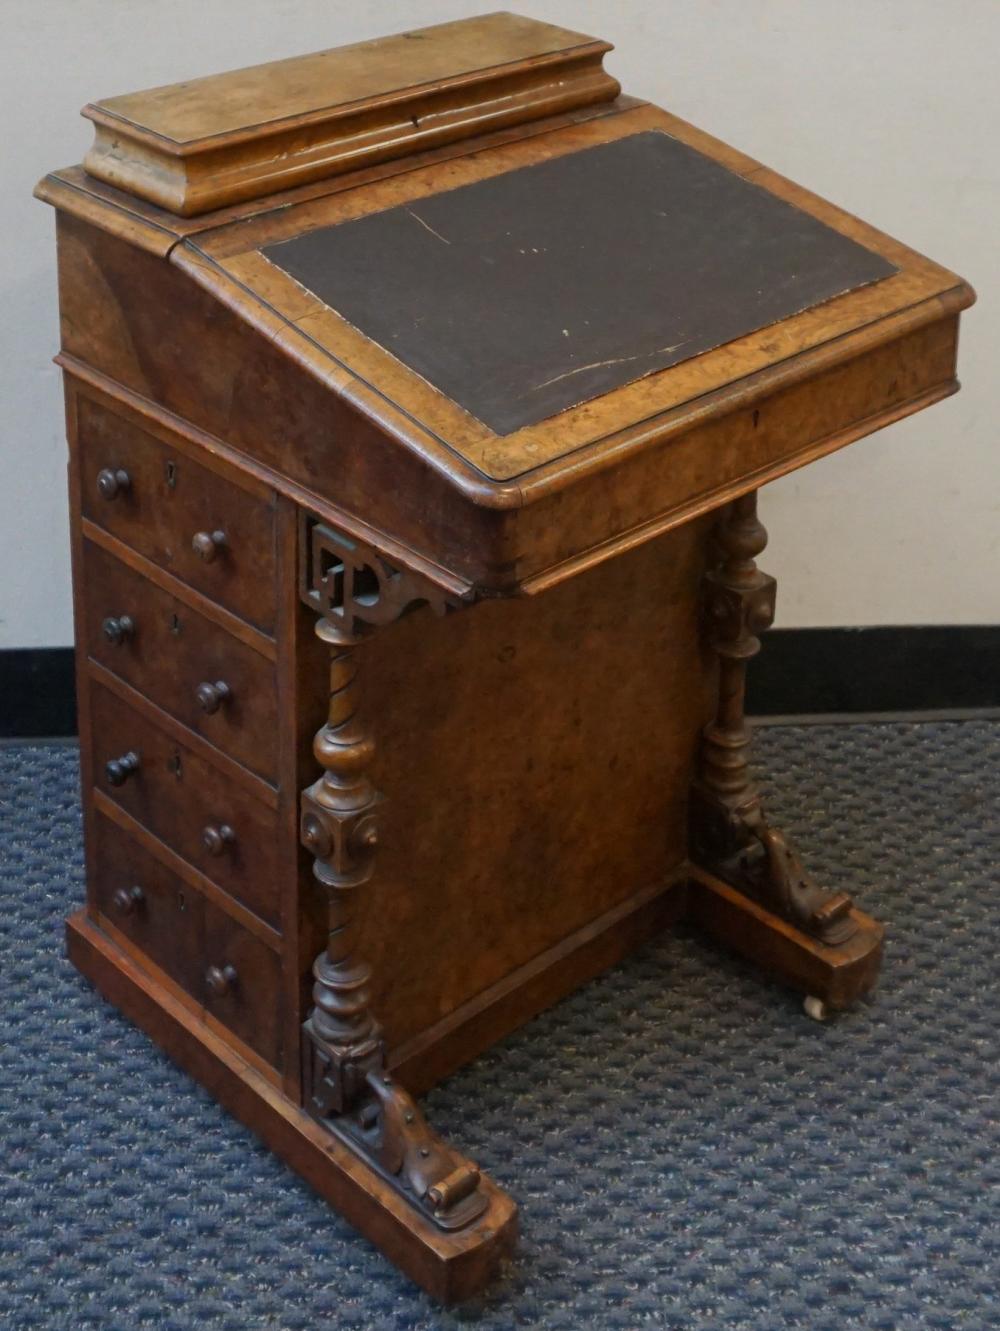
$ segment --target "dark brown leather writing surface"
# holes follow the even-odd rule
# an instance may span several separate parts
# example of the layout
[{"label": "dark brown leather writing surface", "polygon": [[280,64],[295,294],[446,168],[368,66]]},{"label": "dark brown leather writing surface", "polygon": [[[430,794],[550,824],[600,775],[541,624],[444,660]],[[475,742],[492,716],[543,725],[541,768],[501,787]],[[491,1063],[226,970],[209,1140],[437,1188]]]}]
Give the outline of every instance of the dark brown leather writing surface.
[{"label": "dark brown leather writing surface", "polygon": [[513,431],[898,271],[892,263],[665,133],[650,130],[265,247],[265,257],[499,435]]}]

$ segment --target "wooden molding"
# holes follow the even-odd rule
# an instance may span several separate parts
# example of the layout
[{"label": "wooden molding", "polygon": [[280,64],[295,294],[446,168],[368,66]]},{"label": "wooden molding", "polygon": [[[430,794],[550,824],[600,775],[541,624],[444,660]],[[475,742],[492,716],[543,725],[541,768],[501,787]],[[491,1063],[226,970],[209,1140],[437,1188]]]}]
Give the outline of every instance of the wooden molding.
[{"label": "wooden molding", "polygon": [[621,87],[601,66],[611,44],[511,14],[497,13],[99,101],[85,107],[82,114],[95,123],[95,141],[83,164],[90,175],[186,218],[498,128],[521,124],[615,98]]}]

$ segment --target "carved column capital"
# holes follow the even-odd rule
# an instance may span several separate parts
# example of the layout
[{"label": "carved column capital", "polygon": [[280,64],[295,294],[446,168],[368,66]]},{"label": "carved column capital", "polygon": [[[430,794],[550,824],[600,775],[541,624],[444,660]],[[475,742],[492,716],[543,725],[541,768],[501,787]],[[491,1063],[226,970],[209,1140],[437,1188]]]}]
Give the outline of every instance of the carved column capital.
[{"label": "carved column capital", "polygon": [[374,629],[390,624],[423,605],[427,605],[440,616],[456,606],[456,600],[430,580],[410,570],[397,567],[374,547],[352,538],[317,519],[304,514],[300,558],[300,588],[302,599],[326,622],[326,640],[347,646],[355,645]]}]

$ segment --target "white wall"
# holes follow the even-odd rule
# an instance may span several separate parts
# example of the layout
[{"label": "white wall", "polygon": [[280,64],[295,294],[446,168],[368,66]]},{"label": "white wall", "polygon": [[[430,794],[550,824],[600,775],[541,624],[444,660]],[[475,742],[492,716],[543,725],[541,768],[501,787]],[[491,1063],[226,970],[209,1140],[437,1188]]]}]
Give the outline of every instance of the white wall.
[{"label": "white wall", "polygon": [[[627,88],[696,123],[961,273],[978,289],[981,303],[965,316],[959,396],[767,488],[762,509],[772,539],[765,566],[779,577],[779,625],[997,622],[1000,612],[996,365],[1000,339],[1000,150],[1000,0],[589,0],[514,0],[518,10],[615,41],[617,48],[606,63]],[[30,198],[34,183],[45,171],[80,160],[91,136],[77,110],[88,100],[489,10],[504,0],[406,0],[367,6],[331,0],[0,0],[0,110],[4,127],[0,223],[0,647],[62,645],[71,641],[61,390],[50,358],[58,346],[51,211]]]}]

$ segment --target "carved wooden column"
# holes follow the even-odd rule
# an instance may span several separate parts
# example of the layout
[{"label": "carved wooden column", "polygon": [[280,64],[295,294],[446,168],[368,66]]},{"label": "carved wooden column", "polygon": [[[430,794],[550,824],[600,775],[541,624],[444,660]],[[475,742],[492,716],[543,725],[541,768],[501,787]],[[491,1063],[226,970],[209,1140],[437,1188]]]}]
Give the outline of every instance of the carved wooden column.
[{"label": "carved wooden column", "polygon": [[827,894],[810,879],[797,854],[782,833],[768,823],[748,763],[751,740],[745,717],[746,664],[760,649],[759,634],[771,625],[774,615],[776,581],[759,570],[754,559],[766,546],[767,532],[757,517],[756,491],[734,500],[722,513],[716,536],[720,557],[718,565],[706,575],[704,601],[711,644],[719,659],[718,700],[715,718],[704,732],[697,779],[692,792],[691,827],[692,854],[697,863],[827,945],[844,943],[858,928],[851,916],[851,900],[845,893]]},{"label": "carved wooden column", "polygon": [[381,1032],[369,1001],[370,968],[357,950],[368,885],[374,871],[377,840],[376,812],[381,798],[368,777],[375,744],[358,713],[358,674],[363,642],[375,625],[390,622],[417,604],[432,603],[442,614],[448,605],[439,590],[423,584],[319,523],[311,525],[305,549],[303,598],[321,614],[315,630],[331,651],[329,713],[313,747],[323,774],[302,794],[301,839],[315,857],[314,874],[326,893],[329,913],[327,946],[314,962],[314,1005],[303,1027],[303,1103],[308,1112],[376,1169],[384,1179],[439,1227],[453,1231],[473,1223],[488,1206],[476,1167],[433,1135],[411,1096],[387,1073]]}]

